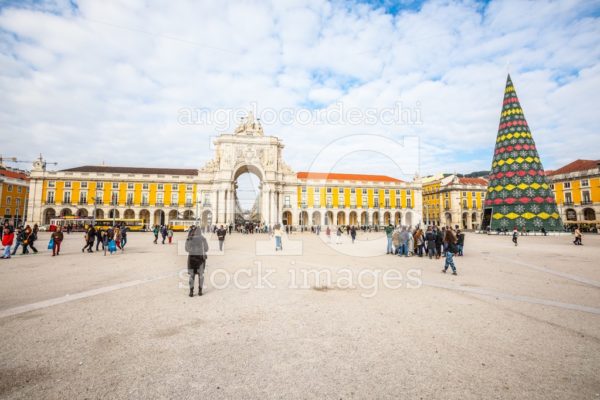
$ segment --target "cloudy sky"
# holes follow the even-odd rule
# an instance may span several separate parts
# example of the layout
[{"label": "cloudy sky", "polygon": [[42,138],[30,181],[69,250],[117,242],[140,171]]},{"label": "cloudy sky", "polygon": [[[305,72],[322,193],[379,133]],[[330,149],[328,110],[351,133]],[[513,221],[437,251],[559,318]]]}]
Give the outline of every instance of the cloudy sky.
[{"label": "cloudy sky", "polygon": [[[284,158],[296,171],[310,169],[314,159],[331,143],[357,133],[399,142],[393,153],[383,144],[380,151],[359,142],[332,161],[337,172],[372,172],[397,176],[400,162],[418,151],[421,174],[489,169],[507,72],[511,75],[546,168],[554,168],[578,158],[600,159],[600,1],[376,2],[329,2],[320,0],[252,1],[55,1],[44,2],[0,1],[0,154],[30,161],[40,152],[63,168],[85,164],[132,166],[201,167],[212,155],[211,138],[221,132],[232,132],[240,110],[254,109],[262,116],[265,133],[280,137],[285,142]],[[400,146],[407,137],[418,139],[418,146]],[[338,112],[371,114],[339,117]]]}]

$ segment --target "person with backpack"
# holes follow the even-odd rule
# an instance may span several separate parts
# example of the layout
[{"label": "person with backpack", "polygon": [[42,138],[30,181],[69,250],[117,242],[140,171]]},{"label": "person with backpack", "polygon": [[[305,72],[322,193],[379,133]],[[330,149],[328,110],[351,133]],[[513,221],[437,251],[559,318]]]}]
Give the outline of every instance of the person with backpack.
[{"label": "person with backpack", "polygon": [[31,248],[32,249],[34,253],[38,253],[38,250],[35,248],[34,244],[38,237],[39,228],[38,224],[34,224],[33,228],[30,233],[27,239],[29,248]]},{"label": "person with backpack", "polygon": [[207,258],[208,246],[208,242],[201,232],[196,226],[192,226],[185,244],[185,249],[188,253],[188,258],[187,263],[189,278],[189,297],[193,297],[194,291],[195,276],[198,275],[198,296],[202,296],[203,294],[204,272]]},{"label": "person with backpack", "polygon": [[[28,246],[29,248],[31,237],[32,239],[33,232],[30,226],[28,224],[23,231],[21,233],[21,240],[23,249],[22,251],[22,255],[29,254]],[[37,250],[34,251],[37,253]]]}]

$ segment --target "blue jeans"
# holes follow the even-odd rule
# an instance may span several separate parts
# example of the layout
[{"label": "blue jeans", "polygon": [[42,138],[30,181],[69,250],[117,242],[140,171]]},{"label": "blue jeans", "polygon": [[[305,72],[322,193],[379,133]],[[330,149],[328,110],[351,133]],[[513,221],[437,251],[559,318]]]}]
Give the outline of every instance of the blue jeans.
[{"label": "blue jeans", "polygon": [[127,243],[127,238],[126,236],[122,236],[121,241],[121,248],[124,248]]},{"label": "blue jeans", "polygon": [[403,256],[408,256],[408,243],[406,242],[400,244],[399,249],[398,255],[400,256],[405,255]]},{"label": "blue jeans", "polygon": [[387,248],[386,253],[393,253],[392,238],[393,237],[387,237]]},{"label": "blue jeans", "polygon": [[445,261],[444,270],[445,271],[450,267],[452,268],[453,272],[456,272],[456,268],[454,264],[453,257],[453,253],[449,251],[446,252],[446,257]]},{"label": "blue jeans", "polygon": [[9,246],[5,246],[3,256],[5,258],[7,258],[11,256],[11,245],[7,245]]},{"label": "blue jeans", "polygon": [[458,249],[458,256],[463,256],[463,245],[457,245]]}]

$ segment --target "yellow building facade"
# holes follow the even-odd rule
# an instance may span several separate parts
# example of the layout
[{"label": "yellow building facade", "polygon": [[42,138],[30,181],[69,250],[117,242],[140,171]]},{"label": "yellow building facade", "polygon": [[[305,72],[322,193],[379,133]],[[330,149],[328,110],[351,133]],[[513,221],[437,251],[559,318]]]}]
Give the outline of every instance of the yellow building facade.
[{"label": "yellow building facade", "polygon": [[453,175],[446,176],[439,174],[421,179],[422,189],[423,219],[426,225],[458,226],[462,229],[478,229],[481,222],[487,186],[487,180],[480,178],[464,178]]},{"label": "yellow building facade", "polygon": [[28,198],[29,184],[29,176],[23,171],[15,170],[0,165],[0,215],[2,215],[2,222],[7,221],[12,224],[19,225],[26,220],[26,215]]},{"label": "yellow building facade", "polygon": [[576,160],[554,171],[547,171],[547,175],[551,183],[551,188],[554,192],[555,198],[561,218],[564,224],[571,227],[575,225],[585,225],[586,228],[593,228],[597,229],[600,225],[600,221],[598,215],[600,212],[600,160]]}]

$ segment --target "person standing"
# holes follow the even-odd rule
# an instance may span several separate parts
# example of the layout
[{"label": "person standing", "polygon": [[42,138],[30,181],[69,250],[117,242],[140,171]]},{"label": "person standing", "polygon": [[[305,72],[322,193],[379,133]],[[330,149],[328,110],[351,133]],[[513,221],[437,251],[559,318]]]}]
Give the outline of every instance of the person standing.
[{"label": "person standing", "polygon": [[209,248],[206,238],[202,235],[201,230],[194,226],[192,226],[186,240],[185,248],[188,253],[188,258],[187,263],[189,278],[189,297],[193,297],[194,291],[195,276],[198,275],[198,297],[203,295],[204,272],[207,258],[207,253]]},{"label": "person standing", "polygon": [[275,251],[282,250],[282,240],[283,232],[282,232],[279,224],[276,224],[273,230],[273,235],[275,239]]},{"label": "person standing", "polygon": [[52,249],[52,256],[58,256],[60,252],[61,244],[64,238],[64,235],[62,231],[62,227],[58,225],[57,230],[53,232],[51,236],[53,244]]},{"label": "person standing", "polygon": [[417,252],[417,253],[419,257],[423,257],[425,242],[424,235],[422,229],[418,228],[415,233],[414,239]]},{"label": "person standing", "polygon": [[389,224],[385,227],[385,231],[387,239],[387,245],[386,254],[393,254],[393,240],[392,236],[393,236],[394,227],[390,224]]},{"label": "person standing", "polygon": [[434,231],[430,225],[427,229],[426,236],[425,234],[425,239],[427,243],[427,253],[430,259],[432,259],[435,255],[436,249],[435,251],[436,245],[436,235]]},{"label": "person standing", "polygon": [[464,244],[465,236],[464,232],[463,232],[459,230],[457,232],[457,256],[463,256]]},{"label": "person standing", "polygon": [[444,242],[447,244],[445,249],[446,253],[444,268],[441,272],[446,273],[448,267],[452,267],[452,275],[457,275],[456,268],[453,259],[454,254],[458,251],[456,246],[457,240],[452,228],[448,227],[445,232]]},{"label": "person standing", "polygon": [[518,247],[518,239],[519,233],[517,227],[514,227],[512,235],[512,241],[516,247],[517,245]]},{"label": "person standing", "polygon": [[354,244],[356,237],[356,230],[355,226],[352,226],[350,231],[350,235],[352,239],[352,244]]},{"label": "person standing", "polygon": [[6,225],[3,229],[2,242],[3,247],[4,245],[4,252],[2,257],[0,258],[5,259],[10,259],[11,257],[11,247],[13,243],[14,237],[14,235]]},{"label": "person standing", "polygon": [[96,231],[93,225],[91,223],[88,228],[84,237],[86,244],[82,249],[82,253],[86,251],[86,249],[88,253],[93,253],[93,250],[92,250],[96,235]]},{"label": "person standing", "polygon": [[338,226],[336,233],[336,244],[342,244],[342,228]]},{"label": "person standing", "polygon": [[219,244],[219,251],[223,251],[224,242],[227,231],[222,224],[220,227],[216,232]]},{"label": "person standing", "polygon": [[173,231],[172,226],[169,226],[167,231],[168,243],[171,244],[172,244],[172,240],[174,232]]},{"label": "person standing", "polygon": [[441,256],[441,252],[443,241],[443,234],[441,230],[437,227],[436,228],[435,226],[434,231],[436,237],[435,242],[436,255],[436,259],[439,259]]},{"label": "person standing", "polygon": [[331,230],[329,226],[327,226],[326,231],[327,242],[330,244],[331,244]]}]

